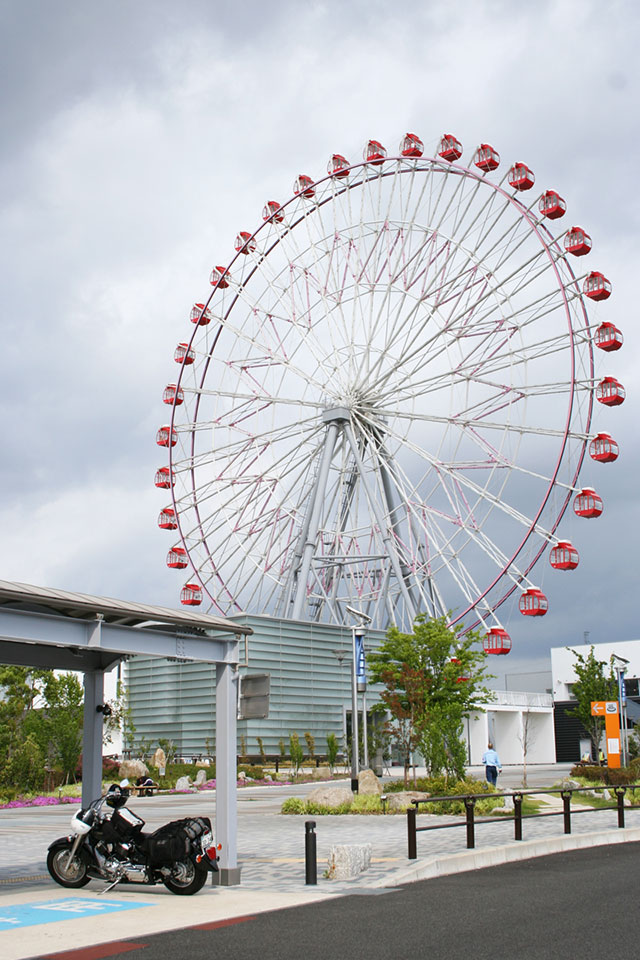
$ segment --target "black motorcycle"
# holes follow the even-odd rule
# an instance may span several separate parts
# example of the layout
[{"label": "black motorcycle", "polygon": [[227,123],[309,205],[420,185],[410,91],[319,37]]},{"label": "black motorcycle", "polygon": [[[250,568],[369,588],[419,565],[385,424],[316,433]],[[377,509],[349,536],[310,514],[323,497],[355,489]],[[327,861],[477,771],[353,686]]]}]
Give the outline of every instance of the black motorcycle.
[{"label": "black motorcycle", "polygon": [[70,888],[84,887],[92,878],[109,882],[105,892],[119,883],[163,884],[172,892],[179,895],[196,894],[205,884],[209,871],[218,871],[217,856],[210,819],[205,817],[187,818],[171,822],[152,833],[143,833],[144,821],[125,806],[128,798],[127,780],[118,785],[112,785],[105,795],[92,802],[89,807],[76,812],[71,821],[72,835],[54,841],[49,847],[47,867],[53,879],[62,886]]}]

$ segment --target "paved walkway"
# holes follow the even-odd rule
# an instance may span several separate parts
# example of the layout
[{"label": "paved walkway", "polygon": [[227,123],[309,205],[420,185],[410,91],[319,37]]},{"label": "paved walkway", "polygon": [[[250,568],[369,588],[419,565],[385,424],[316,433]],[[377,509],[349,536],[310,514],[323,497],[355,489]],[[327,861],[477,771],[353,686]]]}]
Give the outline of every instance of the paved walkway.
[{"label": "paved walkway", "polygon": [[[239,794],[239,860],[242,865],[242,884],[233,888],[207,887],[193,898],[175,897],[163,887],[119,886],[103,898],[99,897],[104,885],[96,881],[77,891],[66,891],[52,883],[46,871],[46,853],[49,842],[66,833],[73,806],[0,810],[0,954],[4,960],[21,960],[78,946],[209,921],[217,921],[306,902],[357,893],[367,894],[402,883],[570,849],[640,839],[640,809],[627,810],[627,829],[618,830],[615,810],[576,813],[572,818],[572,834],[564,836],[562,816],[538,818],[523,821],[523,842],[514,841],[513,821],[485,823],[478,817],[475,850],[466,850],[466,834],[461,818],[420,815],[417,824],[441,827],[454,822],[458,827],[418,833],[418,860],[407,860],[407,823],[404,815],[301,817],[281,815],[278,811],[285,793],[301,795],[310,788],[246,788]],[[131,801],[132,808],[146,820],[149,829],[185,814],[213,813],[214,795],[168,795]],[[373,861],[370,869],[354,880],[338,882],[323,878],[331,845],[372,843]],[[57,909],[98,910],[97,914],[13,929],[6,911],[44,902],[58,902]],[[305,886],[304,841],[306,819],[317,821],[318,885]],[[106,903],[124,904],[115,921],[105,924]],[[506,790],[517,785],[504,776],[501,785]],[[560,809],[560,803],[551,801],[551,808]]]}]

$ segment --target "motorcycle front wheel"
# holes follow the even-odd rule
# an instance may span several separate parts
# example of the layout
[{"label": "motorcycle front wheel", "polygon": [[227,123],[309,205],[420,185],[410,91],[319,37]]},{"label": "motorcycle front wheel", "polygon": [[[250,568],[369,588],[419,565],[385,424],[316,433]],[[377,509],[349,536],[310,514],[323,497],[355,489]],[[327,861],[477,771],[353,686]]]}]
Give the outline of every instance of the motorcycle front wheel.
[{"label": "motorcycle front wheel", "polygon": [[164,885],[173,893],[179,895],[191,895],[197,893],[204,885],[207,879],[208,869],[205,864],[196,864],[189,860],[184,860],[173,863],[171,876],[163,879]]},{"label": "motorcycle front wheel", "polygon": [[72,842],[68,842],[63,846],[59,846],[49,851],[47,859],[47,867],[51,876],[56,882],[64,887],[77,888],[85,886],[91,880],[87,875],[87,867],[83,860],[76,854],[69,863],[69,858]]}]

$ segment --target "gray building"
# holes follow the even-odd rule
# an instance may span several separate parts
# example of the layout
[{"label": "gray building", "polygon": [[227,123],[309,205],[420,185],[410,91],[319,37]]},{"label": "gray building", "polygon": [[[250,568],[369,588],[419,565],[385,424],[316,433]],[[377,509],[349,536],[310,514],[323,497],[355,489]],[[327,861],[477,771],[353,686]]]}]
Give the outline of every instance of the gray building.
[{"label": "gray building", "polygon": [[[257,737],[262,738],[266,754],[278,754],[281,738],[288,746],[290,733],[297,733],[304,748],[304,735],[307,731],[314,737],[317,755],[326,754],[326,734],[334,733],[342,746],[351,706],[352,633],[350,627],[282,619],[266,616],[239,615],[232,622],[253,628],[253,636],[247,637],[240,676],[269,673],[270,677],[270,696],[269,715],[266,719],[242,720],[238,721],[238,748],[240,752],[243,737],[247,754],[258,754]],[[215,741],[215,667],[206,664],[135,657],[126,663],[124,678],[129,691],[137,742],[143,739],[156,743],[160,737],[173,741],[180,755],[213,754]],[[377,647],[386,634],[382,631],[370,630],[365,639],[366,650]],[[379,699],[374,689],[368,695],[370,704]]]}]

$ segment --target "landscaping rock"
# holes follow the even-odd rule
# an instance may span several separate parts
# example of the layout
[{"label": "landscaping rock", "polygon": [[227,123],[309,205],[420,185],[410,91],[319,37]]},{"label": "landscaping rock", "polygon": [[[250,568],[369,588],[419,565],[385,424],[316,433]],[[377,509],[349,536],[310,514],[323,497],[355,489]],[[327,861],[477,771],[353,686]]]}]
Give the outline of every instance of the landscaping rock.
[{"label": "landscaping rock", "polygon": [[160,747],[158,747],[155,752],[153,756],[152,763],[153,766],[159,769],[166,769],[166,765],[167,761],[165,751]]},{"label": "landscaping rock", "polygon": [[[429,797],[430,793],[415,791],[401,791],[388,794],[388,809],[392,811],[396,810],[403,811],[412,806],[411,800],[416,799],[425,799]],[[418,808],[422,812],[428,812],[428,807]]]},{"label": "landscaping rock", "polygon": [[555,787],[562,789],[568,789],[579,788],[583,786],[582,784],[575,780],[569,778],[565,778],[552,785]]},{"label": "landscaping rock", "polygon": [[327,780],[331,779],[331,772],[329,766],[322,765],[312,770],[312,775],[313,779],[323,780]]},{"label": "landscaping rock", "polygon": [[199,769],[195,779],[194,783],[196,787],[201,786],[206,782],[207,778],[207,773],[205,769]]},{"label": "landscaping rock", "polygon": [[354,794],[349,788],[341,786],[319,786],[310,792],[306,797],[307,801],[330,807],[337,807],[344,803],[352,803],[354,798]]},{"label": "landscaping rock", "polygon": [[360,772],[358,776],[358,791],[360,795],[381,795],[383,791],[382,786],[380,781],[373,771],[369,769],[365,769]]},{"label": "landscaping rock", "polygon": [[189,791],[193,789],[193,784],[191,778],[188,776],[183,776],[177,780],[175,789],[179,791]]},{"label": "landscaping rock", "polygon": [[210,765],[210,761],[207,759],[203,760],[198,760],[195,764],[197,768],[208,768]]},{"label": "landscaping rock", "polygon": [[140,777],[145,777],[149,775],[149,769],[143,761],[138,759],[123,760],[119,768],[118,775],[121,780],[126,778],[133,782]]},{"label": "landscaping rock", "polygon": [[350,879],[357,876],[370,866],[372,851],[372,844],[364,844],[360,845],[337,845],[330,848],[326,878],[339,880]]}]

